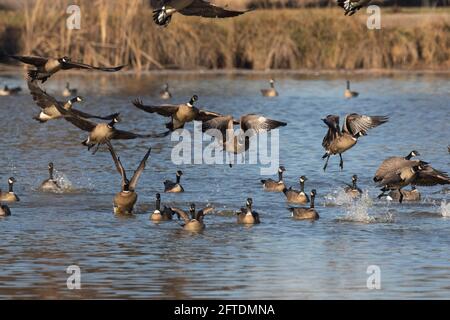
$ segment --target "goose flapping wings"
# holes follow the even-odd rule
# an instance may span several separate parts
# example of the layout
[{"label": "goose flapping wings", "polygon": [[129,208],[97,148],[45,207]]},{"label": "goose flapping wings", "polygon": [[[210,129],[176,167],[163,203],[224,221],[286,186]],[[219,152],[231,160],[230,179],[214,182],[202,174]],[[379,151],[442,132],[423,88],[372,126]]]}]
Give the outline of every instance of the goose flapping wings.
[{"label": "goose flapping wings", "polygon": [[363,136],[367,135],[368,130],[376,127],[388,121],[388,117],[384,116],[372,116],[360,115],[356,113],[346,115],[344,121],[343,132],[349,133],[353,136]]},{"label": "goose flapping wings", "polygon": [[225,18],[238,16],[245,13],[247,11],[238,11],[230,10],[214,5],[211,1],[201,0],[194,0],[190,5],[179,11],[182,14],[188,16],[199,16],[209,18]]},{"label": "goose flapping wings", "polygon": [[357,12],[359,10],[365,6],[366,6],[372,1],[370,0],[337,0],[337,4],[345,10],[345,15],[351,16]]}]

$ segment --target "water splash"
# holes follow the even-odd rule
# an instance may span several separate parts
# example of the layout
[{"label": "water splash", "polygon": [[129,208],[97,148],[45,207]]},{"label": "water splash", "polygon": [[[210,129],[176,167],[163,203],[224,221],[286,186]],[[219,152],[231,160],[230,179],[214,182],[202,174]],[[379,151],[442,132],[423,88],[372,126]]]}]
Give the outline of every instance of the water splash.
[{"label": "water splash", "polygon": [[447,203],[444,199],[441,203],[440,210],[441,215],[444,217],[450,217],[450,202]]}]

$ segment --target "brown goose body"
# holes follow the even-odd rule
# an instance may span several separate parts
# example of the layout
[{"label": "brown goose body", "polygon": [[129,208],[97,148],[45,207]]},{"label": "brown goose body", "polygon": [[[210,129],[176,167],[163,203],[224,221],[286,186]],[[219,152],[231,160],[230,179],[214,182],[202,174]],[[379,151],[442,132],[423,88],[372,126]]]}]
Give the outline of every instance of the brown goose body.
[{"label": "brown goose body", "polygon": [[178,170],[176,174],[176,182],[175,182],[168,180],[164,181],[164,185],[165,187],[164,192],[169,193],[179,193],[184,192],[184,189],[180,183],[181,176],[183,175],[183,172],[179,170]]},{"label": "brown goose body", "polygon": [[12,202],[16,202],[20,201],[20,199],[14,191],[13,188],[15,182],[16,182],[15,178],[11,177],[8,179],[8,183],[9,191],[7,192],[2,192],[0,189],[0,202],[7,202],[11,203]]},{"label": "brown goose body", "polygon": [[304,191],[304,184],[307,179],[305,176],[301,176],[299,180],[300,180],[300,189],[299,191],[292,189],[292,187],[288,189],[285,188],[283,191],[286,197],[287,202],[290,203],[304,204],[309,202],[310,201],[308,196]]},{"label": "brown goose body", "polygon": [[49,174],[49,178],[43,182],[42,183],[40,187],[40,190],[44,192],[54,192],[58,193],[62,191],[62,189],[58,182],[54,179],[54,166],[52,162],[51,161],[48,165]]},{"label": "brown goose body", "polygon": [[[410,190],[402,190],[403,198],[404,201],[420,201],[421,199],[421,195],[419,191],[415,188],[414,188]],[[396,190],[391,190],[388,195],[394,200],[399,200],[400,198],[400,191]]]},{"label": "brown goose body", "polygon": [[240,224],[259,224],[260,222],[259,214],[252,209],[253,202],[252,198],[248,198],[246,204],[246,208],[241,208],[241,210],[237,212],[237,223]]},{"label": "brown goose body", "polygon": [[375,183],[382,180],[385,176],[402,168],[415,165],[418,165],[423,162],[416,160],[411,160],[412,158],[420,155],[418,151],[413,150],[405,157],[399,157],[397,156],[388,158],[383,161],[377,170],[373,179]]},{"label": "brown goose body", "polygon": [[4,205],[0,203],[0,217],[10,216],[11,214],[10,208],[6,205]]},{"label": "brown goose body", "polygon": [[155,208],[154,212],[150,215],[150,220],[154,221],[155,222],[159,222],[172,220],[173,214],[176,214],[171,209],[165,206],[163,210],[161,210],[161,197],[159,193],[157,193],[156,196]]},{"label": "brown goose body", "polygon": [[348,184],[344,189],[344,190],[349,197],[353,198],[357,198],[361,196],[362,195],[362,191],[357,185],[357,175],[353,175],[352,178],[352,184]]},{"label": "brown goose body", "polygon": [[116,194],[113,201],[114,211],[115,214],[120,214],[118,215],[127,214],[131,214],[136,203],[138,198],[138,195],[133,191],[121,191]]},{"label": "brown goose body", "polygon": [[196,212],[195,208],[195,204],[190,204],[189,214],[180,209],[174,207],[170,208],[175,214],[177,214],[179,219],[182,218],[186,222],[182,226],[184,230],[192,232],[199,232],[205,229],[204,216],[209,213],[214,209],[210,207],[206,208],[197,212]]},{"label": "brown goose body", "polygon": [[286,188],[286,186],[283,180],[283,172],[287,171],[286,170],[283,166],[280,166],[278,170],[278,177],[279,177],[278,181],[272,180],[274,179],[261,180],[261,182],[265,191],[274,192],[283,192]]},{"label": "brown goose body", "polygon": [[314,209],[315,205],[314,203],[316,192],[317,191],[313,190],[311,192],[311,200],[310,207],[308,208],[303,207],[297,208],[289,208],[289,209],[292,213],[292,218],[296,220],[316,220],[320,218],[318,212]]}]

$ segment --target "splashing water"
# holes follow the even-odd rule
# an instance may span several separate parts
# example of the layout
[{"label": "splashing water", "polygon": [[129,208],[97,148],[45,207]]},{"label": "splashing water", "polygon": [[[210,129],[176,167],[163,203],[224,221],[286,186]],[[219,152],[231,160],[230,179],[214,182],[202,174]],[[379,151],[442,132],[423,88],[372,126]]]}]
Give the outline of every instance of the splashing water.
[{"label": "splashing water", "polygon": [[450,217],[450,202],[447,203],[444,199],[441,203],[440,209],[440,213],[441,213],[443,217]]}]

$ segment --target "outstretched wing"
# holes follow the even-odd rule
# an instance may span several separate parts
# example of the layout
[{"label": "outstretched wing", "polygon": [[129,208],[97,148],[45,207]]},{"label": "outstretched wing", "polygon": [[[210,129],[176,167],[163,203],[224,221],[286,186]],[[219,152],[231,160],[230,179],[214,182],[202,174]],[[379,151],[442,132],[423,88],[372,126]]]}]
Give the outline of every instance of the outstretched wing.
[{"label": "outstretched wing", "polygon": [[287,123],[275,120],[270,119],[260,115],[253,114],[249,114],[241,117],[241,127],[244,132],[251,129],[258,133],[265,131],[269,131],[278,127],[287,125]]},{"label": "outstretched wing", "polygon": [[115,72],[120,70],[126,66],[127,65],[122,65],[114,67],[98,67],[78,62],[68,61],[70,62],[63,62],[61,68],[64,70],[73,69],[77,68],[78,69],[91,69],[103,71],[108,72]]},{"label": "outstretched wing", "polygon": [[153,106],[143,105],[142,101],[137,99],[133,101],[133,105],[142,110],[149,113],[156,113],[162,116],[169,117],[173,115],[177,112],[179,107],[175,105],[169,105]]},{"label": "outstretched wing", "polygon": [[169,208],[176,213],[179,219],[182,218],[185,222],[186,223],[190,221],[189,215],[187,213],[180,209],[173,207]]},{"label": "outstretched wing", "polygon": [[87,119],[91,118],[103,120],[113,120],[117,115],[117,113],[112,114],[104,117],[100,116],[98,116],[83,112],[72,108],[71,110],[73,114],[79,117],[85,118]]},{"label": "outstretched wing", "polygon": [[151,152],[151,148],[149,148],[149,149],[142,160],[139,166],[135,172],[130,182],[130,190],[135,190],[135,188],[140,177],[145,168],[148,157],[149,157]]},{"label": "outstretched wing", "polygon": [[418,172],[416,176],[416,177],[412,183],[413,185],[426,186],[431,186],[439,184],[442,185],[446,184],[450,184],[450,177],[445,172],[439,171],[435,169],[430,166],[426,166],[424,170]]},{"label": "outstretched wing", "polygon": [[118,158],[113,148],[111,143],[107,142],[107,145],[115,164],[118,171],[122,178],[122,191],[126,183],[127,179],[125,170],[121,162],[119,156]]},{"label": "outstretched wing", "polygon": [[182,14],[188,16],[198,16],[210,18],[221,18],[234,17],[242,14],[247,11],[240,11],[228,10],[218,6],[212,4],[204,0],[194,0],[190,5],[183,9],[179,11]]},{"label": "outstretched wing", "polygon": [[201,222],[203,221],[203,217],[208,214],[212,212],[215,209],[212,207],[207,207],[197,212],[196,216],[196,220]]},{"label": "outstretched wing", "polygon": [[344,122],[343,132],[349,133],[354,136],[359,135],[367,135],[367,131],[378,126],[387,122],[389,117],[385,116],[371,116],[361,115],[354,113],[346,115]]},{"label": "outstretched wing", "polygon": [[28,79],[27,84],[31,95],[33,99],[40,108],[43,109],[60,104],[56,99],[48,94],[37,85],[36,82],[33,82],[29,80]]},{"label": "outstretched wing", "polygon": [[230,126],[230,122],[234,120],[232,116],[219,116],[221,117],[216,117],[210,120],[202,122],[202,132],[205,132],[212,129],[219,130],[225,138],[226,134],[226,130],[230,127],[233,128]]},{"label": "outstretched wing", "polygon": [[46,64],[48,60],[49,59],[41,57],[35,56],[23,56],[13,55],[9,55],[9,57],[24,63],[36,66],[42,66]]},{"label": "outstretched wing", "polygon": [[196,115],[195,120],[200,121],[206,121],[219,117],[223,116],[223,115],[218,113],[205,110],[199,110],[198,114]]}]

